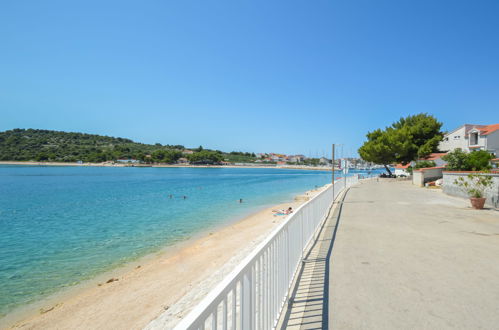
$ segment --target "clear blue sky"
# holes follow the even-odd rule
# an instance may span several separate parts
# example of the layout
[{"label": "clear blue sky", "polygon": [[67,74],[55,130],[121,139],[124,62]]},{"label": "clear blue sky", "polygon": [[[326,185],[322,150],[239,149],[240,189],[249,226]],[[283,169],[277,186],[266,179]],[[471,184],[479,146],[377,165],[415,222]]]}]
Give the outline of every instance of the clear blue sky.
[{"label": "clear blue sky", "polygon": [[386,0],[220,1],[193,0],[170,1],[26,1],[4,0],[0,5],[0,131],[15,128],[38,128],[92,133],[124,137],[147,143],[180,144],[226,150],[318,154],[328,154],[331,142],[345,143],[344,154],[354,154],[364,140],[366,131],[386,126],[400,117],[421,112],[431,113],[444,122],[444,129],[452,129],[464,123],[499,123],[499,1]]}]

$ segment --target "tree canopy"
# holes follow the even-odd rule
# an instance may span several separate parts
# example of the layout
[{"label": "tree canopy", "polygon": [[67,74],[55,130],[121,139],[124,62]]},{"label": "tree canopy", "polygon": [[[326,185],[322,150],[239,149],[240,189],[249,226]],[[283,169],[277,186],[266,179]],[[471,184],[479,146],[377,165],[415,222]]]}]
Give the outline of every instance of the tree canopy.
[{"label": "tree canopy", "polygon": [[486,170],[491,168],[490,161],[493,157],[490,153],[484,150],[473,151],[470,153],[463,152],[459,147],[453,151],[442,157],[443,160],[447,161],[446,169],[450,170],[473,171],[479,171]]},{"label": "tree canopy", "polygon": [[423,158],[433,152],[438,151],[438,145],[441,140],[443,135],[440,129],[442,125],[436,118],[425,113],[419,114],[402,118],[384,130],[380,129],[367,133],[367,140],[358,150],[359,154],[364,160],[383,165],[391,175],[388,164],[397,163],[406,164],[419,158]]},{"label": "tree canopy", "polygon": [[213,164],[220,163],[223,159],[223,154],[218,151],[211,151],[203,149],[202,150],[194,153],[188,156],[189,161],[194,164]]}]

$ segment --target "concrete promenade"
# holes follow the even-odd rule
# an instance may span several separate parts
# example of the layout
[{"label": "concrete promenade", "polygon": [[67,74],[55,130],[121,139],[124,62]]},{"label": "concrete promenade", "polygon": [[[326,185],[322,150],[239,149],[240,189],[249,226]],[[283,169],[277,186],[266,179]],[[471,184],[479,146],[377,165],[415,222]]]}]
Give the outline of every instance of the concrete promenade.
[{"label": "concrete promenade", "polygon": [[329,322],[331,329],[499,329],[499,213],[495,211],[477,211],[469,208],[469,201],[444,195],[441,191],[415,187],[406,182],[382,181],[352,187],[345,201],[330,265],[330,301]]},{"label": "concrete promenade", "polygon": [[297,296],[287,312],[282,328],[311,329],[329,328],[334,329],[499,329],[499,212],[492,210],[477,211],[469,208],[469,201],[445,195],[440,191],[414,187],[408,181],[381,180],[366,182],[351,188],[338,212],[330,216],[322,236],[315,248],[319,257],[313,265],[306,266],[295,290]]}]

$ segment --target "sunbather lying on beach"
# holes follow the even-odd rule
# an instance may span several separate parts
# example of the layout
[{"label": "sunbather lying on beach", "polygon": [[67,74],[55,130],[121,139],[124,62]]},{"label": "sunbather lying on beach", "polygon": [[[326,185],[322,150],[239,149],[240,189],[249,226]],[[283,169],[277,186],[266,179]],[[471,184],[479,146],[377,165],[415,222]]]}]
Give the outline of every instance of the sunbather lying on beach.
[{"label": "sunbather lying on beach", "polygon": [[274,216],[284,215],[288,215],[293,212],[292,207],[287,208],[289,209],[283,210],[272,210]]}]

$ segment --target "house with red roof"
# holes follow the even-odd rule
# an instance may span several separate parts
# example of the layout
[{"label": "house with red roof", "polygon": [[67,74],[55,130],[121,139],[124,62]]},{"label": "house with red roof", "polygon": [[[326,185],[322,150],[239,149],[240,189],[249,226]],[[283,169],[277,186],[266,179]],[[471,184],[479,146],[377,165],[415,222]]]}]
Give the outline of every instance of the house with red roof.
[{"label": "house with red roof", "polygon": [[432,153],[423,159],[420,160],[422,160],[433,161],[436,165],[434,166],[440,167],[444,166],[448,163],[441,158],[447,154],[448,153]]},{"label": "house with red roof", "polygon": [[407,170],[410,165],[411,167],[411,163],[409,163],[405,165],[400,164],[400,163],[395,165],[395,170],[394,174],[398,176],[409,176],[410,174]]},{"label": "house with red roof", "polygon": [[395,175],[400,176],[409,176],[411,173],[406,170],[411,166],[414,167],[418,161],[432,161],[435,163],[435,167],[443,167],[448,163],[442,159],[443,156],[447,154],[448,153],[431,153],[431,154],[424,158],[409,162],[408,164],[404,165],[400,163],[395,165]]},{"label": "house with red roof", "polygon": [[499,156],[499,124],[481,125],[465,124],[446,134],[445,134],[443,139],[439,145],[439,150],[447,152],[452,151],[458,148],[468,152],[475,150],[485,150],[491,153],[497,157]]}]

